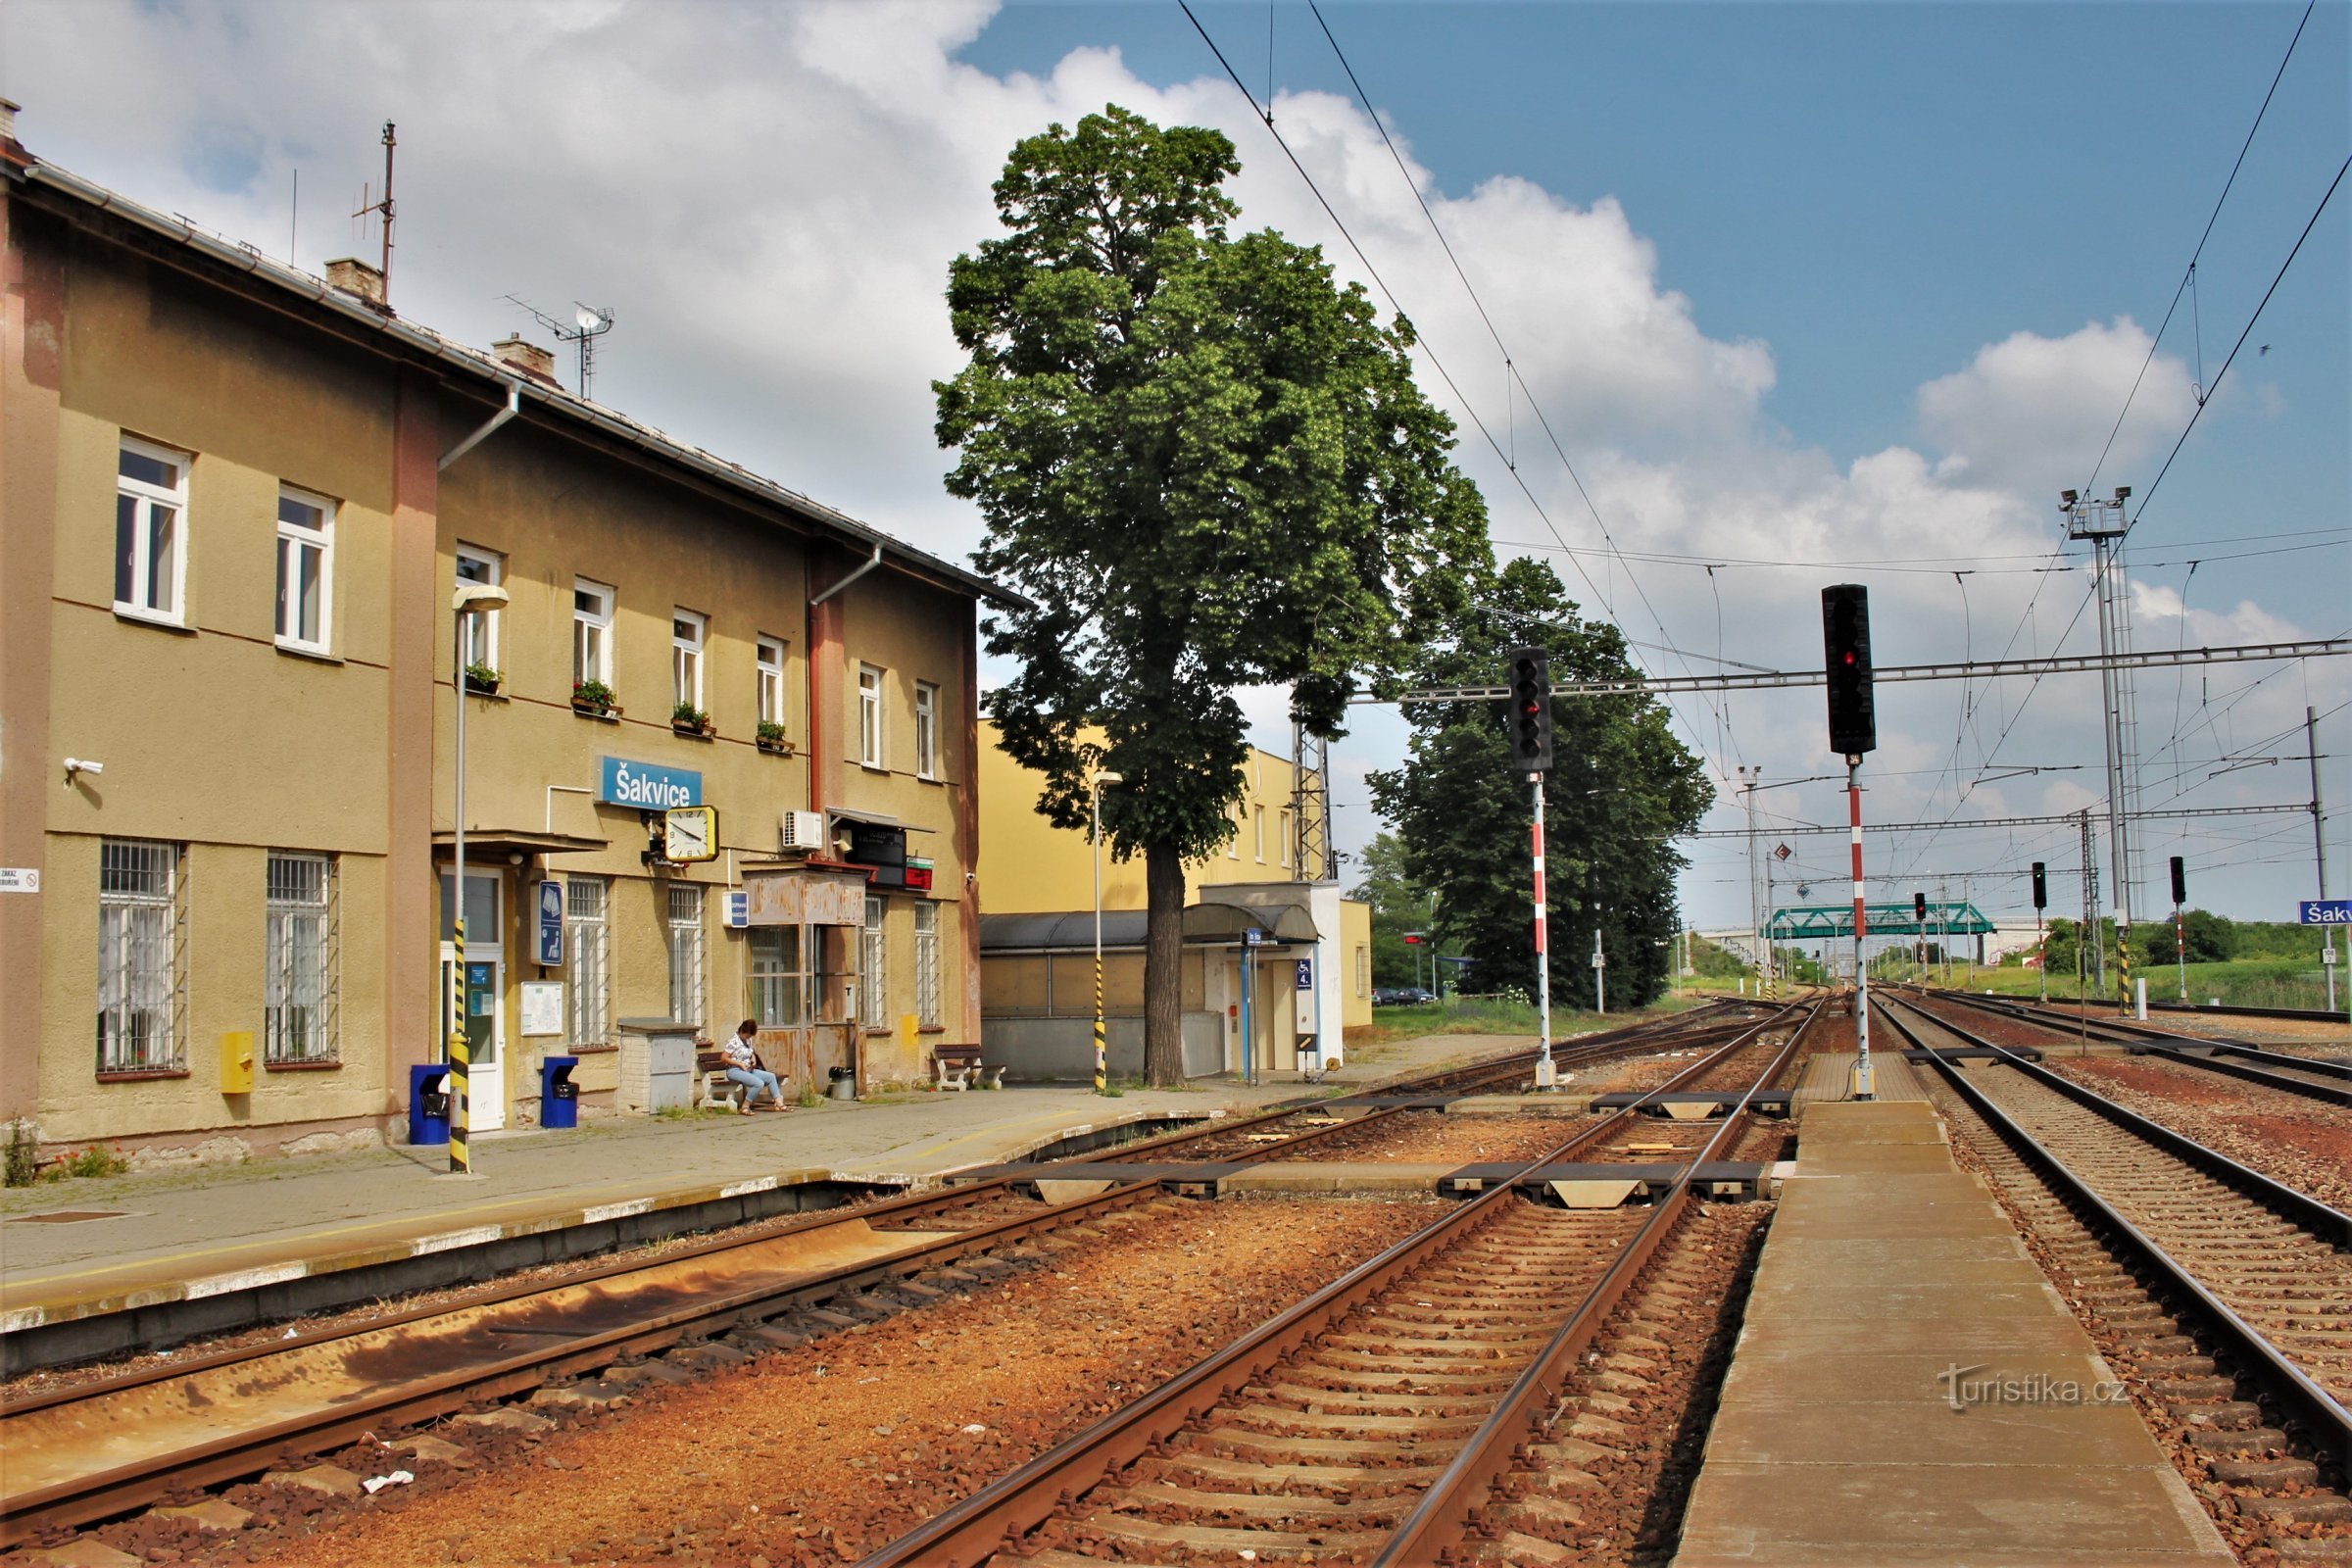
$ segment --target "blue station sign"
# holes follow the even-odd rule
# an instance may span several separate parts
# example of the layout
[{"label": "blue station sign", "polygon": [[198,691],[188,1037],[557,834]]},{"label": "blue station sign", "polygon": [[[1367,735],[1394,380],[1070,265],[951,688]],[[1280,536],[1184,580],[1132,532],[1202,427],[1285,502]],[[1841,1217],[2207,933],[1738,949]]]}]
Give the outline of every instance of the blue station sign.
[{"label": "blue station sign", "polygon": [[703,776],[699,770],[671,768],[621,758],[606,757],[602,759],[601,788],[598,799],[605,804],[649,810],[660,810],[704,805]]},{"label": "blue station sign", "polygon": [[2302,901],[2299,905],[2299,923],[2306,925],[2352,925],[2352,900],[2328,900],[2324,901]]}]

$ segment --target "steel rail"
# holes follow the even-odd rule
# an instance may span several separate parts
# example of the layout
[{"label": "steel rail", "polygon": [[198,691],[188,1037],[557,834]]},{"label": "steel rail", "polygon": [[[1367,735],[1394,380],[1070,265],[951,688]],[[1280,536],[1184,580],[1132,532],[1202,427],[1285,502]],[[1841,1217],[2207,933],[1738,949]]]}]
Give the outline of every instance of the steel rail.
[{"label": "steel rail", "polygon": [[2342,1248],[2352,1236],[2352,1216],[2249,1167],[2213,1149],[2103,1096],[1923,1007],[1916,1002],[1905,998],[1898,1004],[1976,1049],[1988,1050],[2029,1078],[2230,1187],[2324,1242]]},{"label": "steel rail", "polygon": [[[2352,1107],[2352,1066],[2272,1053],[2248,1042],[2178,1035],[2121,1019],[2069,1019],[2061,1012],[1953,992],[1934,992],[1933,997],[1956,1002],[2062,1035],[2069,1029],[2097,1033],[2126,1046],[2127,1050],[2234,1077],[2279,1091]],[[2314,1082],[2314,1078],[2336,1079],[2335,1083]],[[2313,1077],[2297,1078],[2294,1073],[2310,1073]]]},{"label": "steel rail", "polygon": [[[539,1344],[518,1354],[387,1387],[374,1395],[24,1493],[0,1495],[0,1547],[17,1544],[43,1529],[93,1522],[164,1499],[183,1487],[216,1484],[265,1469],[291,1447],[314,1451],[340,1446],[372,1429],[415,1424],[639,1353],[924,1270],[1160,1196],[1158,1182],[1120,1185],[1083,1200],[983,1225],[860,1263],[821,1271],[784,1286],[760,1286],[608,1330]],[[748,1235],[713,1238],[665,1252],[658,1260],[622,1259],[553,1282],[511,1285],[455,1306],[421,1306],[355,1325],[229,1349],[91,1384],[52,1390],[0,1403],[0,1438],[18,1418],[437,1320],[456,1321],[564,1291],[656,1270],[688,1270],[700,1259],[839,1225],[848,1219],[887,1224],[964,1208],[1021,1185],[1020,1178],[1002,1178],[945,1192],[909,1193],[849,1215],[828,1209]],[[1654,1020],[1586,1042],[1593,1057],[1722,1025],[1684,1017],[1663,1031]],[[1262,1116],[1171,1134],[1151,1147],[1174,1147],[1331,1103],[1311,1102]],[[1286,1150],[1323,1134],[1362,1125],[1389,1112],[1385,1106],[1328,1129],[1314,1129],[1289,1141]],[[1090,1159],[1130,1158],[1140,1144],[1085,1155]]]},{"label": "steel rail", "polygon": [[[1287,1309],[1231,1345],[861,1559],[856,1568],[970,1568],[1000,1549],[1020,1553],[1023,1538],[1114,1471],[1143,1456],[1261,1376],[1269,1361],[1329,1328],[1393,1286],[1402,1275],[1459,1242],[1514,1200],[1515,1178],[1494,1183],[1479,1196]],[[1783,1007],[1650,1093],[1664,1094],[1736,1054],[1748,1042],[1794,1008]],[[1628,1105],[1522,1167],[1532,1171],[1607,1135],[1638,1112]]]},{"label": "steel rail", "polygon": [[2331,1011],[2322,1008],[2272,1007],[2234,1004],[2209,1004],[2150,999],[2149,1007],[2163,1011],[2212,1015],[2256,1017],[2341,1025],[2352,1019],[2344,1010]]},{"label": "steel rail", "polygon": [[1557,1403],[1569,1372],[1598,1334],[1604,1322],[1657,1251],[1688,1214],[1695,1170],[1746,1130],[1752,1100],[1782,1074],[1820,1016],[1827,1000],[1814,1002],[1813,1009],[1684,1170],[1611,1266],[1396,1528],[1386,1547],[1373,1560],[1373,1568],[1402,1568],[1435,1560],[1442,1549],[1466,1536],[1472,1515],[1487,1502],[1496,1482],[1510,1470],[1513,1448],[1533,1434]]},{"label": "steel rail", "polygon": [[2103,1227],[2111,1249],[2159,1281],[2199,1317],[2238,1364],[2266,1384],[2272,1396],[2301,1423],[2322,1453],[2352,1453],[2352,1413],[2169,1253],[1997,1105],[1954,1064],[1946,1060],[1895,1014],[1912,1006],[1906,1004],[1887,1008],[1888,1022],[1929,1054],[1942,1077],[2018,1155],[2057,1189],[2063,1199],[2090,1216],[2094,1235]]}]

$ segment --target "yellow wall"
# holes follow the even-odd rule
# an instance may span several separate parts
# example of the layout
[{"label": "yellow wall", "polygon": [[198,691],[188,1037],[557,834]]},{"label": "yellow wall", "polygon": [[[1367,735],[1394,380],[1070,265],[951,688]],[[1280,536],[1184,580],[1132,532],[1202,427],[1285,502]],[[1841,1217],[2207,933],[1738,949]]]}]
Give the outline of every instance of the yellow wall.
[{"label": "yellow wall", "polygon": [[1371,998],[1371,911],[1369,904],[1346,899],[1341,904],[1342,918],[1341,949],[1343,959],[1342,991],[1344,1027],[1369,1025],[1374,1019]]},{"label": "yellow wall", "polygon": [[[1042,781],[1012,760],[998,743],[994,724],[983,718],[981,728],[980,795],[987,854],[984,865],[985,906],[989,913],[1044,912],[1094,907],[1086,829],[1055,829],[1036,808]],[[1291,808],[1293,771],[1290,760],[1253,748],[1246,771],[1246,796],[1233,814],[1233,833],[1224,850],[1186,865],[1188,888],[1206,882],[1287,882],[1294,878],[1282,827]],[[1102,856],[1102,907],[1110,909],[1146,908],[1145,861],[1140,855],[1122,862],[1111,859],[1106,842]],[[1264,857],[1258,857],[1252,812],[1262,812],[1265,828]]]}]

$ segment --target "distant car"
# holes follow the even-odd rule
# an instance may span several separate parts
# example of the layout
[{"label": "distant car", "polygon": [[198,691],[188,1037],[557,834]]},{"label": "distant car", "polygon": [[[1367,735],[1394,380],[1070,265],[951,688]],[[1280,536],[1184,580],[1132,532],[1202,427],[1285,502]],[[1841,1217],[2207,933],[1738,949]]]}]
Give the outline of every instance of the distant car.
[{"label": "distant car", "polygon": [[1374,1005],[1407,1005],[1431,1003],[1437,1000],[1430,992],[1416,987],[1395,988],[1375,988],[1372,999]]}]

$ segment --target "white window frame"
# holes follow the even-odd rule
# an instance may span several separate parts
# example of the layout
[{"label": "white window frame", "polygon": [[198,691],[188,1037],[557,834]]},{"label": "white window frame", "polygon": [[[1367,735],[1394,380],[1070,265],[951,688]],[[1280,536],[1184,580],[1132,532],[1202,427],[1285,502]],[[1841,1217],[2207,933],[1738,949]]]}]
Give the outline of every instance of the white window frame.
[{"label": "white window frame", "polygon": [[807,968],[805,958],[805,928],[798,924],[749,927],[746,954],[746,1009],[764,1029],[795,1028],[806,1024]]},{"label": "white window frame", "polygon": [[940,908],[937,903],[925,901],[916,904],[913,908],[914,952],[916,978],[916,1007],[919,1027],[926,1028],[942,1027],[941,978]]},{"label": "white window frame", "polygon": [[[478,664],[503,671],[499,654],[502,615],[496,605],[479,608],[464,617],[463,645],[465,665]],[[480,583],[489,586],[503,585],[505,562],[504,556],[460,542],[455,549],[454,584]]]},{"label": "white window frame", "polygon": [[1240,841],[1242,836],[1243,824],[1240,813],[1241,808],[1237,808],[1237,816],[1233,823],[1233,830],[1227,839],[1226,858],[1237,862],[1240,858]]},{"label": "white window frame", "polygon": [[[116,614],[176,626],[184,625],[185,583],[189,538],[187,499],[189,474],[194,460],[190,454],[138,439],[125,433],[120,439],[117,484],[116,593],[112,604]],[[172,466],[175,481],[169,487],[121,474],[121,459],[126,455]],[[154,516],[158,507],[171,509],[169,584],[156,580]],[[168,591],[169,604],[154,604],[141,594],[142,584],[151,590]],[[126,544],[130,599],[121,593]],[[127,516],[124,502],[131,504]]]},{"label": "white window frame", "polygon": [[1250,808],[1254,838],[1254,854],[1256,862],[1263,864],[1266,858],[1265,850],[1265,812],[1263,805],[1255,805]]},{"label": "white window frame", "polygon": [[886,671],[880,666],[860,662],[858,673],[859,713],[860,765],[876,769],[885,768],[886,741],[883,688]]},{"label": "white window frame", "polygon": [[597,1049],[612,1045],[612,978],[610,960],[610,878],[574,874],[565,878],[565,966],[567,983],[567,1030],[573,1049]]},{"label": "white window frame", "polygon": [[185,1071],[185,958],[187,883],[184,845],[158,841],[102,839],[99,889],[99,956],[97,993],[98,1073]]},{"label": "white window frame", "polygon": [[1370,996],[1370,951],[1367,945],[1359,944],[1354,948],[1355,963],[1355,995],[1360,998]]},{"label": "white window frame", "polygon": [[681,607],[673,610],[672,666],[673,682],[673,708],[687,704],[699,711],[708,711],[704,699],[704,666],[709,635],[709,616]]},{"label": "white window frame", "polygon": [[[276,570],[275,642],[278,647],[325,655],[332,645],[334,539],[339,502],[282,483],[279,488],[275,553]],[[293,584],[299,582],[299,564],[305,552],[315,552],[318,558],[318,623],[313,636],[305,637],[299,631],[300,606],[289,594]],[[318,514],[320,522],[315,531],[289,520],[283,515],[289,504]],[[295,623],[289,627],[290,612]]]},{"label": "white window frame", "polygon": [[786,723],[784,676],[785,664],[785,643],[780,639],[760,634],[757,640],[757,721],[782,726]]},{"label": "white window frame", "polygon": [[[610,688],[612,684],[613,637],[617,599],[616,587],[575,575],[573,620],[573,683],[575,687],[592,679]],[[581,604],[584,598],[594,598],[598,603],[593,609]]]},{"label": "white window frame", "polygon": [[265,1059],[270,1065],[339,1061],[339,934],[336,862],[332,856],[274,851],[268,856],[266,896]]},{"label": "white window frame", "polygon": [[666,919],[669,961],[669,1008],[673,1020],[700,1028],[704,1020],[706,961],[705,909],[704,890],[700,884],[672,884],[667,887]]},{"label": "white window frame", "polygon": [[1280,864],[1287,869],[1293,865],[1293,845],[1295,830],[1291,808],[1284,808],[1279,814],[1278,827]]},{"label": "white window frame", "polygon": [[887,899],[869,894],[865,899],[859,950],[859,1023],[866,1029],[887,1029]]},{"label": "white window frame", "polygon": [[938,727],[940,687],[935,683],[917,681],[915,689],[915,728],[916,773],[919,778],[932,781],[938,779]]}]

